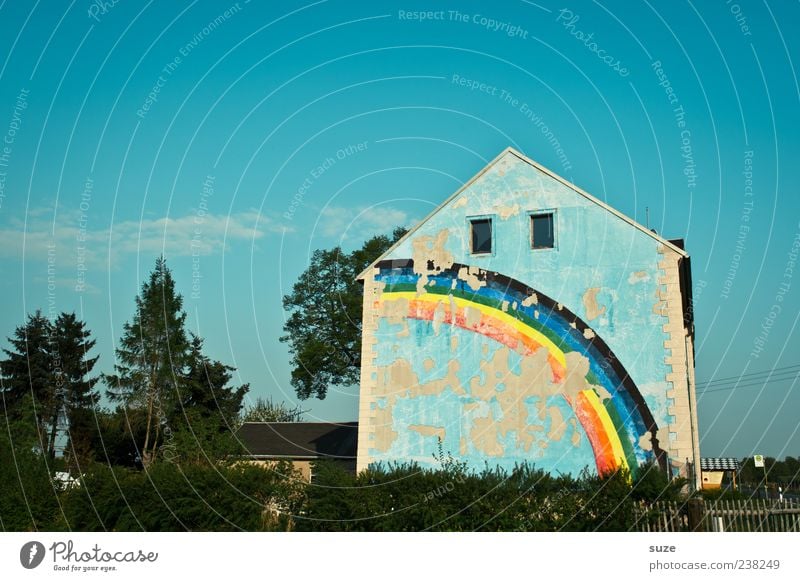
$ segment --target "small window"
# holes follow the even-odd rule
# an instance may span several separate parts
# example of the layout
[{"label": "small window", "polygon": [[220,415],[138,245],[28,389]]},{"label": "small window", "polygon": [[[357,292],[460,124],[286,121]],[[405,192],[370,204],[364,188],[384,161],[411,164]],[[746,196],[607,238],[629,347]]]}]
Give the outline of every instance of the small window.
[{"label": "small window", "polygon": [[483,218],[470,220],[471,230],[471,250],[473,254],[483,254],[492,252],[492,222],[490,218]]},{"label": "small window", "polygon": [[531,244],[533,249],[554,248],[554,228],[553,213],[544,213],[542,214],[535,214],[531,216]]}]

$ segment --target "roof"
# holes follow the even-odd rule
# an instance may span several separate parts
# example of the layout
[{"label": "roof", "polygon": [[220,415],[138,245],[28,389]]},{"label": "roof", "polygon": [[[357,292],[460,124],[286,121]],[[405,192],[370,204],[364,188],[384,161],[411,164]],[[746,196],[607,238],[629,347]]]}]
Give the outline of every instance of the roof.
[{"label": "roof", "polygon": [[737,471],[740,467],[740,461],[736,458],[701,458],[701,470],[706,471]]},{"label": "roof", "polygon": [[412,228],[392,246],[358,275],[357,280],[363,280],[368,272],[378,263],[390,255],[392,251],[415,233],[428,220],[457,197],[504,157],[508,154],[512,154],[522,161],[528,164],[571,189],[591,202],[601,207],[632,226],[684,257],[689,257],[687,252],[673,242],[661,237],[657,233],[632,219],[555,173],[534,161],[512,147],[508,147],[460,188],[443,202],[426,217]]},{"label": "roof", "polygon": [[319,422],[245,422],[236,434],[253,458],[277,458],[310,459],[328,458],[335,459],[352,459],[356,458],[358,422],[331,423]]}]

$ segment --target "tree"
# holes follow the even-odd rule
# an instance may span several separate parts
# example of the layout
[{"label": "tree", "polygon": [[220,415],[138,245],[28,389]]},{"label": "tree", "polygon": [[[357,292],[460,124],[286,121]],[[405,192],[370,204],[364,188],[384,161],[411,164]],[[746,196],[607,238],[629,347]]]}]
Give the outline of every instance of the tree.
[{"label": "tree", "polygon": [[83,321],[79,321],[74,313],[61,313],[56,320],[55,325],[58,355],[63,383],[61,404],[68,428],[67,455],[78,470],[91,459],[92,453],[91,441],[95,423],[94,419],[96,394],[94,388],[99,378],[89,376],[100,356],[88,357],[88,352],[96,345]]},{"label": "tree", "polygon": [[220,418],[221,423],[228,425],[235,425],[241,409],[243,399],[249,388],[249,384],[245,384],[236,388],[227,386],[235,369],[216,361],[212,361],[202,353],[203,340],[199,337],[192,335],[191,345],[189,355],[189,363],[179,390],[179,402],[181,410],[191,409],[204,417]]},{"label": "tree", "polygon": [[140,449],[141,461],[146,467],[156,457],[164,419],[173,413],[177,401],[178,385],[190,354],[190,344],[184,327],[186,315],[182,310],[182,296],[176,292],[174,280],[163,256],[157,259],[155,267],[136,298],[136,308],[132,321],[125,323],[120,344],[116,351],[115,374],[105,376],[110,400],[122,402],[126,408],[144,411],[145,421],[144,438]]},{"label": "tree", "polygon": [[166,460],[195,461],[223,455],[232,447],[232,433],[237,423],[243,399],[249,388],[248,383],[234,388],[228,385],[236,369],[204,356],[202,339],[186,331],[181,295],[176,292],[175,282],[164,258],[160,257],[136,300],[136,308],[132,321],[125,324],[123,335],[116,353],[115,374],[105,376],[110,399],[120,403],[120,408],[102,418],[107,426],[124,425],[125,437],[117,441],[111,453],[128,463],[128,445],[132,438],[137,445],[139,460],[148,468],[160,452]]},{"label": "tree", "polygon": [[34,413],[39,448],[50,457],[54,457],[55,451],[51,441],[55,441],[60,411],[56,395],[57,379],[54,369],[54,358],[53,325],[38,309],[33,315],[29,315],[26,324],[16,328],[13,337],[7,338],[12,348],[3,350],[7,357],[0,366],[3,375],[2,390],[4,411],[13,418],[18,419],[27,415],[29,405]]},{"label": "tree", "polygon": [[237,448],[233,433],[238,425],[243,398],[249,389],[249,383],[236,387],[228,386],[235,368],[213,361],[202,353],[202,338],[192,335],[189,362],[178,388],[178,405],[169,421],[171,441],[163,446],[165,457],[196,463],[206,460],[220,460],[234,452]]},{"label": "tree", "polygon": [[38,310],[34,315],[30,315],[26,324],[16,329],[13,337],[8,339],[13,349],[4,351],[8,358],[0,364],[3,377],[2,389],[4,406],[7,411],[18,418],[26,414],[25,406],[31,406],[35,413],[40,449],[51,459],[55,458],[57,433],[65,427],[85,441],[84,419],[93,407],[93,388],[97,380],[88,377],[99,357],[86,357],[95,344],[83,322],[78,320],[75,314],[61,313],[53,323]]},{"label": "tree", "polygon": [[274,403],[271,398],[267,400],[261,398],[257,398],[254,404],[246,409],[242,415],[242,422],[297,422],[301,421],[305,411],[298,406],[291,408],[284,402]]},{"label": "tree", "polygon": [[372,237],[360,248],[346,254],[339,246],[329,250],[315,250],[309,265],[294,285],[291,294],[283,297],[283,307],[289,314],[283,328],[286,334],[279,339],[289,344],[292,366],[291,383],[300,399],[306,399],[313,396],[324,400],[329,387],[353,385],[358,382],[361,358],[362,286],[356,279],[360,272],[387,250],[407,232],[403,227],[394,230],[391,238],[384,235]]},{"label": "tree", "polygon": [[127,409],[121,404],[112,410],[106,409],[96,409],[94,420],[97,428],[92,432],[91,448],[94,452],[95,459],[109,465],[133,468],[139,466],[140,459],[138,451],[140,442],[144,441],[145,422],[145,409]]}]

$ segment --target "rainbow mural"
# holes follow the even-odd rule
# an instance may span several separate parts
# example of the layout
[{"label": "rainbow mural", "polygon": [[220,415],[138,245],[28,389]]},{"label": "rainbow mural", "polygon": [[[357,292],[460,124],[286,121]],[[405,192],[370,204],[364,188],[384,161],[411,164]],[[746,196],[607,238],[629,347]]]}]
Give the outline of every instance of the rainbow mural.
[{"label": "rainbow mural", "polygon": [[[640,392],[619,361],[600,337],[577,316],[545,295],[520,282],[497,273],[471,268],[470,277],[476,276],[482,285],[476,290],[458,275],[468,266],[458,264],[426,275],[425,293],[416,293],[420,275],[415,273],[413,260],[385,260],[376,265],[379,271],[374,280],[384,285],[379,302],[407,300],[409,318],[431,321],[438,315],[440,321],[486,336],[526,355],[546,348],[553,383],[563,383],[566,373],[565,354],[576,350],[589,360],[589,371],[586,378],[588,384],[602,389],[583,389],[572,400],[564,395],[590,442],[599,475],[625,467],[634,475],[641,464],[654,459],[665,469],[666,457],[656,437],[658,427]],[[598,390],[611,396],[601,400]],[[642,441],[651,443],[648,450],[642,447]]]}]

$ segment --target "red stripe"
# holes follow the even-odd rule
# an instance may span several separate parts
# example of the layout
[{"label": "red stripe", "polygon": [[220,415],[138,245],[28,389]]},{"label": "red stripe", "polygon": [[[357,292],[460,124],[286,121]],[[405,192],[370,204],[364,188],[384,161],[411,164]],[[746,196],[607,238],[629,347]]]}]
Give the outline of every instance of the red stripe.
[{"label": "red stripe", "polygon": [[[443,323],[452,324],[461,328],[479,333],[492,339],[514,350],[518,350],[520,342],[523,346],[522,355],[529,355],[541,349],[542,345],[530,337],[507,325],[495,317],[482,313],[479,321],[475,324],[469,325],[463,309],[457,308],[455,316],[455,322],[453,322],[449,304],[445,301],[435,304],[425,301],[410,300],[408,316],[415,319],[432,321],[436,310],[439,304],[443,305],[444,309]],[[562,365],[552,354],[548,352],[548,362],[551,368],[554,383],[562,383],[566,374]]]},{"label": "red stripe", "polygon": [[617,470],[617,462],[614,456],[613,449],[608,435],[603,428],[602,423],[596,411],[589,400],[583,393],[579,392],[573,407],[576,415],[588,437],[594,453],[598,474],[602,475]]}]

